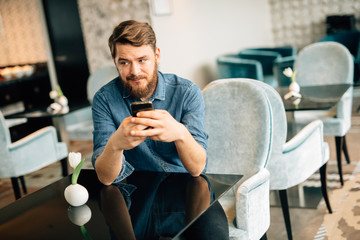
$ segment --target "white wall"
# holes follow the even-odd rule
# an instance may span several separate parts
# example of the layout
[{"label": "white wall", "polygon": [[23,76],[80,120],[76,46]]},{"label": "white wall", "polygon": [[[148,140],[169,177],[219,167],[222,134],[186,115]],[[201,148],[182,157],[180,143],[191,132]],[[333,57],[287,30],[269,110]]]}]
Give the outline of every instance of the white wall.
[{"label": "white wall", "polygon": [[161,57],[160,70],[164,72],[174,73],[180,76],[188,79],[196,83],[202,88],[209,82],[217,78],[216,73],[216,57],[222,54],[239,52],[240,48],[258,46],[273,46],[273,42],[271,30],[270,8],[267,0],[170,0],[173,5],[173,14],[166,16],[155,16],[152,12],[152,24],[157,36],[158,46],[161,51]]}]

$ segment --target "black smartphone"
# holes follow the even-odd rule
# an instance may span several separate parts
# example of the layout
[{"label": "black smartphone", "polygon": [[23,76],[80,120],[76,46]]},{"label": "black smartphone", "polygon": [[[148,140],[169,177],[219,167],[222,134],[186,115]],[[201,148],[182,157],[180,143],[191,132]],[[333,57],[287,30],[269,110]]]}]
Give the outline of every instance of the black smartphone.
[{"label": "black smartphone", "polygon": [[153,110],[153,105],[151,101],[138,101],[140,102],[135,102],[131,103],[131,115],[134,117],[136,117],[136,115],[138,112],[145,111]]}]

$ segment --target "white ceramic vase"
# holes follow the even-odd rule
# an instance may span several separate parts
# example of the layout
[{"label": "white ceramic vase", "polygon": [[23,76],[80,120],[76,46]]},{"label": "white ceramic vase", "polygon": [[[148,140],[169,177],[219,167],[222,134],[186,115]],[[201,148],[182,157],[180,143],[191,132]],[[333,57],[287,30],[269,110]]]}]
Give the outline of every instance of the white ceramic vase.
[{"label": "white ceramic vase", "polygon": [[90,208],[85,204],[78,207],[76,207],[70,206],[68,209],[68,216],[71,222],[79,226],[83,226],[84,225],[91,219],[92,213]]},{"label": "white ceramic vase", "polygon": [[72,184],[65,188],[64,195],[66,200],[70,205],[75,207],[80,206],[84,204],[88,201],[89,195],[89,194],[86,188],[83,186],[79,184]]}]

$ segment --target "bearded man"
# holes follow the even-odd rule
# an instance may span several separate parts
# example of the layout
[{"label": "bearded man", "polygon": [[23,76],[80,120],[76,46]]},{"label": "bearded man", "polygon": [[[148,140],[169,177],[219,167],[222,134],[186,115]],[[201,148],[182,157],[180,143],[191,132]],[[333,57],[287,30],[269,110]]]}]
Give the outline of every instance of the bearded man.
[{"label": "bearded man", "polygon": [[[130,20],[121,23],[115,27],[108,43],[112,57],[117,69],[119,76],[102,87],[94,96],[92,110],[94,125],[94,150],[92,161],[99,179],[103,184],[108,185],[120,181],[129,175],[135,170],[177,172],[187,172],[194,176],[199,176],[206,168],[207,135],[204,129],[205,113],[205,107],[203,97],[200,89],[195,83],[172,74],[164,74],[156,69],[160,61],[160,50],[156,45],[155,33],[149,24]],[[154,110],[139,112],[135,118],[131,116],[130,104],[137,101],[149,101],[153,103]]]}]

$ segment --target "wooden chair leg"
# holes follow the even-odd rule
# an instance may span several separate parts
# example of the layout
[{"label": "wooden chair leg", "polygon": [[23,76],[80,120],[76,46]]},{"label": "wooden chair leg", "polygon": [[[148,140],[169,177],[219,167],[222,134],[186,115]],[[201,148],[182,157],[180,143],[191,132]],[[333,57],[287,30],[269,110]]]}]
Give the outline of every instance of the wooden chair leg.
[{"label": "wooden chair leg", "polygon": [[68,175],[68,163],[67,158],[65,158],[61,160],[62,172],[62,174],[64,177]]},{"label": "wooden chair leg", "polygon": [[350,160],[347,147],[346,143],[346,139],[344,135],[342,138],[343,143],[342,148],[342,149],[344,153],[346,161],[349,165],[350,161]]},{"label": "wooden chair leg", "polygon": [[288,240],[292,240],[292,234],[290,216],[288,203],[287,196],[287,191],[286,189],[284,190],[279,190],[279,194],[281,203],[282,210],[285,223],[288,239]]},{"label": "wooden chair leg", "polygon": [[27,190],[25,182],[24,176],[20,176],[19,178],[22,186],[23,192],[25,194],[27,194]]},{"label": "wooden chair leg", "polygon": [[340,180],[341,185],[343,186],[344,184],[342,170],[341,156],[342,142],[342,137],[337,137],[336,135],[335,139],[336,145],[336,149],[337,161],[338,169]]},{"label": "wooden chair leg", "polygon": [[15,199],[17,199],[21,198],[21,194],[19,185],[18,180],[18,178],[16,177],[12,177],[11,180],[13,188],[14,193],[15,195]]},{"label": "wooden chair leg", "polygon": [[322,194],[324,198],[326,205],[328,209],[329,213],[332,213],[332,211],[330,203],[328,196],[327,185],[327,163],[325,163],[320,169],[321,186]]}]

